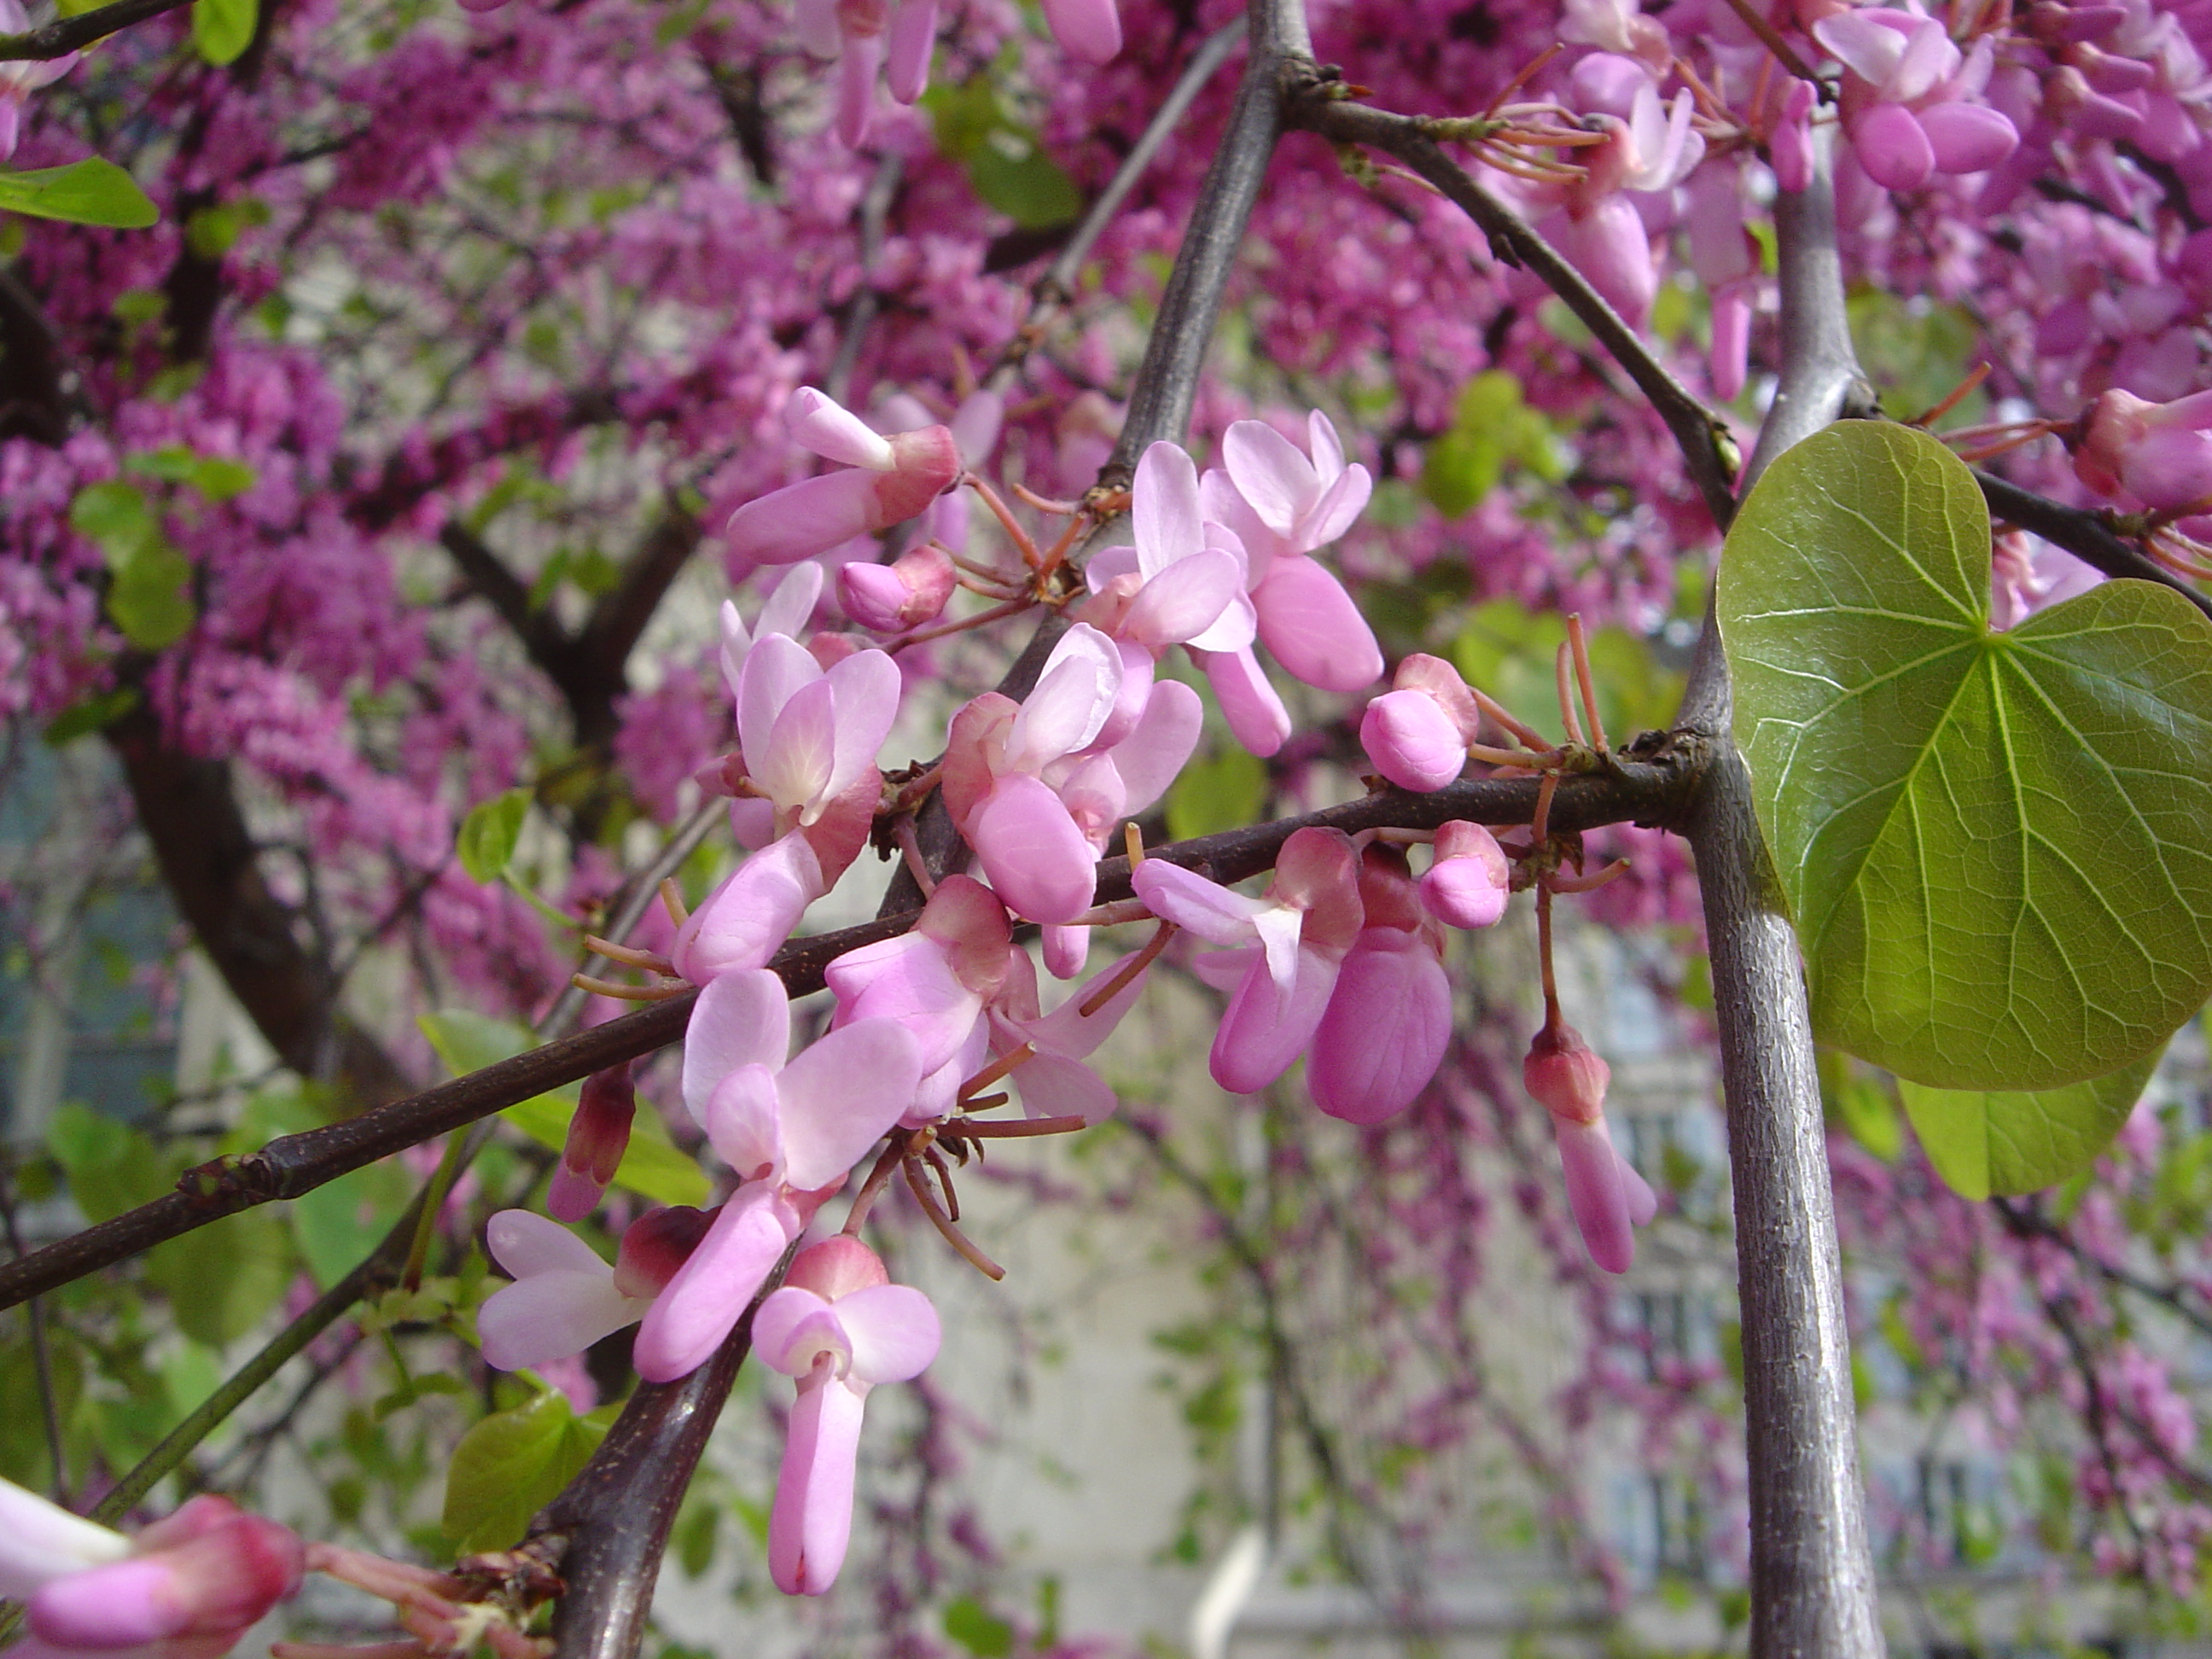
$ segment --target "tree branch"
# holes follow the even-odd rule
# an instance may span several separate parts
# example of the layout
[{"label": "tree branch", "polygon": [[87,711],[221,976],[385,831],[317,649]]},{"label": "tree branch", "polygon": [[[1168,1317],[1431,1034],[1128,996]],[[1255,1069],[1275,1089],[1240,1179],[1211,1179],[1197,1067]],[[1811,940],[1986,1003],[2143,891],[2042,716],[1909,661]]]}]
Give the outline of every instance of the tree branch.
[{"label": "tree branch", "polygon": [[118,32],[189,3],[189,0],[114,0],[114,3],[22,33],[0,34],[0,61],[49,60],[61,58]]},{"label": "tree branch", "polygon": [[1979,468],[1973,471],[1993,517],[2008,522],[2067,550],[2109,576],[2150,580],[2172,588],[2212,617],[2212,599],[2194,586],[2180,580],[2133,544],[2115,533],[2103,514],[2062,505]]},{"label": "tree branch", "polygon": [[1437,125],[1427,118],[1397,115],[1335,97],[1341,83],[1322,80],[1309,64],[1289,105],[1290,123],[1339,143],[1364,144],[1395,157],[1468,214],[1484,232],[1496,258],[1537,275],[1594,334],[1644,392],[1674,437],[1691,477],[1717,525],[1724,529],[1733,515],[1738,457],[1729,429],[1679,381],[1585,278],[1511,209],[1492,195],[1445,153],[1432,137]]},{"label": "tree branch", "polygon": [[[1798,945],[1753,810],[1748,775],[1730,737],[1731,696],[1726,661],[1709,611],[1682,715],[1712,746],[1687,835],[1696,860],[1709,940],[1730,1146],[1744,1363],[1752,1565],[1751,1653],[1817,1659],[1861,1659],[1884,1650],[1856,1458],[1856,1414],[1822,1108]],[[1826,147],[1811,187],[1777,198],[1785,358],[1782,386],[1753,456],[1752,476],[1790,446],[1830,422],[1864,392],[1846,325]]]}]

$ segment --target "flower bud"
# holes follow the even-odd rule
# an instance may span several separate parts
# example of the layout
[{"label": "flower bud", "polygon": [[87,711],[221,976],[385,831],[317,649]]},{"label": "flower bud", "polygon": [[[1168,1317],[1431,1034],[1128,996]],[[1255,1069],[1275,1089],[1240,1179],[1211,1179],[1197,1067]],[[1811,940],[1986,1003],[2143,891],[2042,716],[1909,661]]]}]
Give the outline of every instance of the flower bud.
[{"label": "flower bud", "polygon": [[1531,1096],[1562,1122],[1587,1125],[1602,1121],[1604,1097],[1610,1078],[1609,1067],[1572,1027],[1557,1020],[1547,1024],[1533,1041],[1523,1064],[1524,1084]]},{"label": "flower bud", "polygon": [[1511,867],[1492,832],[1486,827],[1467,821],[1451,821],[1438,830],[1434,847],[1434,861],[1419,881],[1422,904],[1439,921],[1454,927],[1470,929],[1492,926],[1502,916],[1510,891]]},{"label": "flower bud", "polygon": [[688,1260],[713,1223],[716,1211],[702,1211],[686,1205],[653,1208],[631,1224],[623,1236],[613,1274],[614,1287],[625,1296],[643,1299],[655,1298]]},{"label": "flower bud", "polygon": [[1467,742],[1437,702],[1424,691],[1406,690],[1389,692],[1370,702],[1360,722],[1360,742],[1375,769],[1393,784],[1414,792],[1431,793],[1457,780],[1467,760]]},{"label": "flower bud", "polygon": [[592,1073],[584,1082],[579,1103],[569,1125],[560,1164],[552,1179],[545,1206],[551,1215],[563,1222],[579,1222],[592,1213],[617,1172],[628,1146],[636,1107],[629,1061]]},{"label": "flower bud", "polygon": [[848,617],[856,623],[876,633],[894,634],[932,622],[942,613],[955,585],[956,572],[950,556],[939,548],[926,544],[911,550],[890,565],[856,562],[845,566],[838,574],[839,599]]},{"label": "flower bud", "polygon": [[221,1652],[298,1586],[304,1570],[305,1546],[289,1528],[240,1510],[228,1499],[204,1495],[135,1539],[131,1558],[53,1579],[28,1598],[27,1621],[33,1637],[57,1648],[125,1650],[177,1638],[200,1638],[203,1652]]}]

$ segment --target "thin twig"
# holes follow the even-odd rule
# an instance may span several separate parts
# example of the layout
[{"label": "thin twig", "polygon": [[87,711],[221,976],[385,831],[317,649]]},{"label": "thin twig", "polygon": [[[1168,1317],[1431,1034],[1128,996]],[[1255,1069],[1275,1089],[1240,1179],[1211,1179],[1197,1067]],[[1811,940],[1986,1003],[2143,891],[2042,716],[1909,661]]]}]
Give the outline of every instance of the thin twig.
[{"label": "thin twig", "polygon": [[190,3],[188,0],[115,0],[115,3],[19,33],[0,34],[0,61],[51,60],[68,55],[119,31]]}]

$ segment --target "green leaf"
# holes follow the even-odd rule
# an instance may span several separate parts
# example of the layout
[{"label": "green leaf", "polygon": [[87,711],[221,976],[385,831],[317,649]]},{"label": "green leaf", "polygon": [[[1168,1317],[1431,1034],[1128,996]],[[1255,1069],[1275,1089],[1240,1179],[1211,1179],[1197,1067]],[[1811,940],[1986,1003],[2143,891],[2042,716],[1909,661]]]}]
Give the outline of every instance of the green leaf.
[{"label": "green leaf", "polygon": [[1073,222],[1084,211],[1084,197],[1070,175],[1048,155],[1032,137],[1020,129],[1005,126],[975,150],[967,164],[971,185],[984,204],[1008,216],[1022,229],[1046,229]]},{"label": "green leaf", "polygon": [[2111,581],[1998,635],[1986,626],[1991,539],[1981,495],[1966,468],[1930,436],[1900,426],[1852,422],[1830,428],[1778,459],[1747,501],[1727,541],[1717,590],[1719,623],[1735,683],[1735,733],[1751,770],[1756,806],[1808,963],[1816,1036],[1916,1081],[1945,1089],[2049,1090],[2104,1076],[2154,1053],[2212,992],[2212,624],[2175,591],[2142,581]]},{"label": "green leaf", "polygon": [[964,1596],[953,1601],[945,1610],[942,1625],[947,1636],[978,1659],[1003,1659],[1012,1651],[1015,1634],[1012,1624],[993,1614],[981,1601],[972,1596]]},{"label": "green leaf", "polygon": [[375,1248],[407,1206],[414,1183],[396,1164],[386,1162],[350,1171],[301,1196],[291,1204],[289,1216],[295,1241],[319,1289],[328,1290],[361,1262]]},{"label": "green leaf", "polygon": [[85,485],[72,500],[68,520],[72,528],[100,544],[112,560],[118,550],[126,553],[159,533],[159,524],[143,492],[136,486],[117,479]]},{"label": "green leaf", "polygon": [[2158,1062],[2156,1053],[2112,1074],[2048,1091],[1947,1091],[1900,1080],[1904,1105],[1929,1161],[1946,1183],[1962,1196],[1978,1201],[1994,1194],[2021,1195],[2057,1184],[2093,1166],[2131,1113]]},{"label": "green leaf", "polygon": [[558,1493],[583,1466],[605,1434],[606,1422],[598,1415],[577,1419],[562,1394],[550,1389],[523,1405],[485,1418],[465,1434],[453,1454],[441,1524],[459,1553],[506,1549],[520,1541],[534,1513]]},{"label": "green leaf", "polygon": [[[710,1193],[710,1183],[697,1162],[672,1145],[658,1113],[647,1109],[635,1117],[629,1143],[613,1182],[662,1204],[700,1206]],[[458,1077],[537,1047],[537,1038],[525,1028],[462,1010],[448,1010],[419,1016],[417,1023],[445,1065]],[[565,1146],[567,1128],[580,1098],[580,1085],[571,1083],[504,1109],[500,1115],[532,1139],[557,1152]]]},{"label": "green leaf", "polygon": [[532,797],[530,789],[511,789],[477,805],[466,816],[458,834],[457,850],[461,862],[471,878],[482,884],[497,880],[512,860]]},{"label": "green leaf", "polygon": [[66,1176],[70,1193],[88,1221],[96,1223],[158,1198],[172,1188],[179,1167],[174,1159],[165,1159],[149,1138],[140,1130],[97,1113],[82,1103],[70,1102],[58,1108],[47,1127],[46,1145]]},{"label": "green leaf", "polygon": [[158,210],[126,172],[101,158],[91,157],[64,167],[20,172],[0,172],[0,210],[42,217],[103,227],[143,228],[158,222]]},{"label": "green leaf", "polygon": [[209,501],[217,502],[232,499],[253,487],[257,476],[254,471],[242,463],[225,458],[204,456],[183,445],[171,445],[159,450],[128,456],[125,464],[130,470],[191,488]]},{"label": "green leaf", "polygon": [[1240,746],[1226,746],[1186,766],[1170,789],[1164,808],[1169,836],[1176,842],[1250,824],[1261,816],[1268,782],[1264,763]]},{"label": "green leaf", "polygon": [[281,1218],[258,1209],[228,1216],[158,1246],[147,1258],[148,1279],[169,1295],[178,1328],[192,1339],[218,1351],[252,1330],[281,1301],[298,1265]]},{"label": "green leaf", "polygon": [[252,41],[258,16],[257,0],[192,0],[191,31],[194,45],[204,61],[216,66],[228,65],[238,58]]},{"label": "green leaf", "polygon": [[190,630],[196,618],[196,609],[185,590],[192,574],[190,560],[164,542],[143,544],[135,553],[116,563],[106,602],[109,616],[132,646],[154,652],[171,645]]},{"label": "green leaf", "polygon": [[61,747],[80,737],[100,731],[136,708],[141,698],[136,689],[125,686],[93,696],[62,711],[48,724],[42,735],[44,742],[51,747]]}]

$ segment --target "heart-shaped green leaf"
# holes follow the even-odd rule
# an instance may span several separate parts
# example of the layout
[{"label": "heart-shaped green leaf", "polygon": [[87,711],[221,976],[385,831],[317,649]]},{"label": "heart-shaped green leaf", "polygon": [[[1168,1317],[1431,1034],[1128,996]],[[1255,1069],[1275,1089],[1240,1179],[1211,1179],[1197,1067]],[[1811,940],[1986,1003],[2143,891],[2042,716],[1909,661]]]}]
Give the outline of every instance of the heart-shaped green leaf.
[{"label": "heart-shaped green leaf", "polygon": [[2212,990],[2212,624],[2179,594],[2151,582],[2111,581],[2000,634],[1987,627],[1990,532],[1981,495],[1966,467],[1930,436],[1895,425],[1846,422],[1780,457],[1751,495],[1728,538],[1717,590],[1718,618],[1735,681],[1735,733],[1752,773],[1756,805],[1808,963],[1815,1029],[1821,1038],[1914,1080],[1949,1090],[2048,1090],[2104,1076],[2154,1052]]},{"label": "heart-shaped green leaf", "polygon": [[2138,1102],[2159,1059],[2155,1052],[2112,1074],[2047,1091],[1989,1091],[1941,1090],[1900,1079],[1899,1091],[1913,1128],[1936,1172],[1960,1195],[1978,1201],[1993,1194],[2020,1195],[2058,1184],[2089,1168],[2105,1150]]}]

